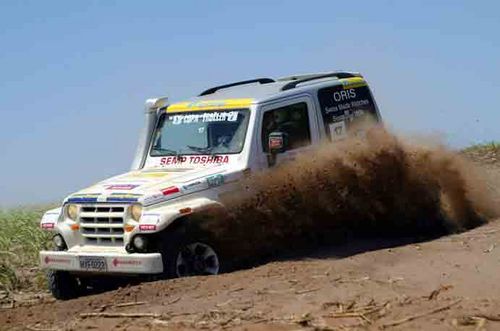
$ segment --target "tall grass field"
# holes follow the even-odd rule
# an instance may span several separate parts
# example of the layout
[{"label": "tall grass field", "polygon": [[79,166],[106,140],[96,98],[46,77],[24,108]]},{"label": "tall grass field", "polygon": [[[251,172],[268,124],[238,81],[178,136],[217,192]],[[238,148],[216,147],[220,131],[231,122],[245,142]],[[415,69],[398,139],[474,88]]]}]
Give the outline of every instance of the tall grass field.
[{"label": "tall grass field", "polygon": [[50,244],[51,234],[39,228],[39,222],[45,210],[50,209],[50,206],[46,207],[32,207],[9,209],[0,209],[0,291],[9,292],[23,290],[31,290],[36,291],[46,288],[43,272],[38,268],[38,251]]}]

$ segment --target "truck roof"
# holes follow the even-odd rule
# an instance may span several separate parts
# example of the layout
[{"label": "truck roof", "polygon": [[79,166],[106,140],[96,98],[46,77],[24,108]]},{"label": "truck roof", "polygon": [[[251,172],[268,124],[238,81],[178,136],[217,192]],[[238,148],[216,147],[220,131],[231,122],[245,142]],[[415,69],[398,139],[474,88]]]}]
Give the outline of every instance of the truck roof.
[{"label": "truck roof", "polygon": [[266,78],[260,78],[213,87],[204,91],[197,96],[184,101],[184,102],[172,104],[173,108],[178,108],[177,106],[189,104],[205,104],[205,102],[228,100],[245,100],[254,103],[260,103],[268,101],[288,95],[296,94],[310,89],[311,85],[323,84],[331,85],[332,81],[338,80],[346,78],[362,77],[359,73],[355,72],[339,71],[328,72],[309,74],[305,74],[289,76],[276,79]]}]

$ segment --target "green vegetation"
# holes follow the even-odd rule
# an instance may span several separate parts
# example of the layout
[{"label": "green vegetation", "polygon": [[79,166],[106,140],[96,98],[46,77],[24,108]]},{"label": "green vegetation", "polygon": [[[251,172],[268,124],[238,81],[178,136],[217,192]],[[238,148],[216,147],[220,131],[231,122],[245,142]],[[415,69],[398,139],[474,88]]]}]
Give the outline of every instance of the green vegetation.
[{"label": "green vegetation", "polygon": [[45,287],[43,273],[38,267],[38,253],[41,248],[46,246],[50,242],[51,234],[40,229],[39,224],[40,219],[44,211],[51,207],[38,208],[32,207],[30,208],[22,208],[0,210],[0,290],[6,291],[23,290],[38,290]]},{"label": "green vegetation", "polygon": [[500,149],[500,142],[494,141],[489,142],[480,144],[476,144],[468,147],[464,149],[463,150],[464,153],[477,152],[498,152]]}]

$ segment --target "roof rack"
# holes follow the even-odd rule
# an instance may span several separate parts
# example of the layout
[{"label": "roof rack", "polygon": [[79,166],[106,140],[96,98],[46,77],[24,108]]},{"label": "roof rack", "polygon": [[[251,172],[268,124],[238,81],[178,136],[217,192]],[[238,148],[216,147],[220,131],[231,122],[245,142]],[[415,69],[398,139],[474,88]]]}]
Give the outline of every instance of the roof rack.
[{"label": "roof rack", "polygon": [[202,92],[199,96],[203,96],[215,93],[218,90],[235,86],[255,83],[266,84],[275,82],[275,80],[270,78],[259,78],[257,79],[247,80],[223,85],[210,88]]},{"label": "roof rack", "polygon": [[311,74],[292,76],[283,78],[278,80],[292,80],[281,88],[281,91],[284,91],[296,88],[297,85],[302,83],[318,79],[329,78],[336,78],[340,79],[345,78],[358,77],[362,76],[358,73],[350,72],[331,72],[329,73]]}]

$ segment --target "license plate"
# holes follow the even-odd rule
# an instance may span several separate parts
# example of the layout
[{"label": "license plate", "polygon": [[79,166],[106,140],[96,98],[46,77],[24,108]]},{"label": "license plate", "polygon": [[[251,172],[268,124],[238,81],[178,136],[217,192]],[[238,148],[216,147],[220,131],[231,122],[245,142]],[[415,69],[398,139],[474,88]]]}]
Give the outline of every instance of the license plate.
[{"label": "license plate", "polygon": [[96,257],[83,256],[79,257],[80,268],[87,271],[105,271],[107,270],[107,266],[106,259],[103,257]]}]

